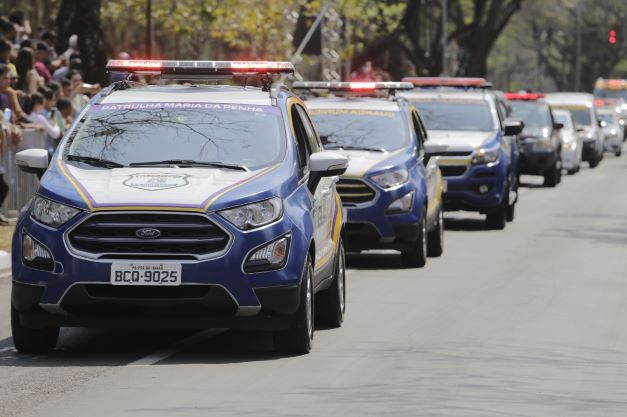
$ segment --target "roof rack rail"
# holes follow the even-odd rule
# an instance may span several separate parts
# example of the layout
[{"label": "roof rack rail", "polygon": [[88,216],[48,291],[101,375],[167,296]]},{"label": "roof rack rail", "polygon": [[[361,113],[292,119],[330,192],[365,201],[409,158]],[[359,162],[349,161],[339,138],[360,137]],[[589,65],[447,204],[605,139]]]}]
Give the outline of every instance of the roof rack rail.
[{"label": "roof rack rail", "polygon": [[391,95],[395,95],[397,90],[409,90],[413,89],[413,84],[405,82],[364,82],[314,81],[297,81],[292,84],[292,90],[304,90],[316,93],[324,92],[343,93],[354,95],[371,96],[375,96],[382,93]]}]

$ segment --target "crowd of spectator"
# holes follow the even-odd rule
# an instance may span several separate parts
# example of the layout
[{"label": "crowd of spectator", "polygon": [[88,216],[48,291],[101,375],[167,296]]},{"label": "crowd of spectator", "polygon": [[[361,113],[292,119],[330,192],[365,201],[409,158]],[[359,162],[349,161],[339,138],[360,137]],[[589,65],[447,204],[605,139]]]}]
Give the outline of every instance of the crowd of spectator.
[{"label": "crowd of spectator", "polygon": [[[0,109],[3,115],[0,133],[0,152],[4,152],[7,146],[17,146],[21,140],[24,129],[36,129],[45,132],[50,138],[50,151],[54,149],[74,118],[87,102],[89,96],[99,89],[98,85],[93,86],[82,83],[81,60],[77,34],[69,37],[67,50],[59,51],[55,49],[57,38],[54,31],[44,28],[37,28],[33,31],[23,12],[14,10],[8,17],[0,16]],[[8,190],[0,164],[0,207],[7,196]],[[0,222],[7,221],[0,214]]]}]

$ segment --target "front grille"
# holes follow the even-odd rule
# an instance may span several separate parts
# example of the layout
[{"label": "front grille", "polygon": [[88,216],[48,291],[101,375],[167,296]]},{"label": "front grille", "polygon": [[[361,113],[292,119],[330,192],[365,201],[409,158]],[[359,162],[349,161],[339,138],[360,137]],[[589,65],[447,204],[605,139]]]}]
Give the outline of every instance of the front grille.
[{"label": "front grille", "polygon": [[458,166],[439,166],[440,170],[441,170],[442,176],[446,177],[459,176],[463,176],[467,169],[468,168],[464,165],[460,165]]},{"label": "front grille", "polygon": [[369,202],[375,199],[376,194],[374,190],[364,182],[362,180],[341,178],[337,184],[337,189],[340,196],[341,200],[344,205],[352,205]]},{"label": "front grille", "polygon": [[[75,250],[101,256],[105,258],[128,259],[137,259],[138,254],[154,258],[156,254],[163,254],[166,259],[189,259],[190,255],[197,256],[204,256],[224,250],[229,242],[229,236],[221,229],[205,216],[170,213],[109,213],[92,215],[69,234],[69,243]],[[137,238],[136,231],[144,228],[156,229],[160,231],[160,236],[152,239]]]},{"label": "front grille", "polygon": [[472,151],[447,151],[443,152],[439,152],[427,153],[430,157],[458,157],[469,156],[474,152]]}]

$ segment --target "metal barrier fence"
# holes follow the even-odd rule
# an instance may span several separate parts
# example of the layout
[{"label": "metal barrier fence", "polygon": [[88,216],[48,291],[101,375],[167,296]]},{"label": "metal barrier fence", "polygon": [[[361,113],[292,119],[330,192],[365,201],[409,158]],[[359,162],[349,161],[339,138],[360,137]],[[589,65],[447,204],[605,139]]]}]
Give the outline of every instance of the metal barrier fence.
[{"label": "metal barrier fence", "polygon": [[44,132],[39,130],[29,129],[24,129],[21,143],[16,146],[11,145],[11,140],[7,139],[4,153],[1,158],[1,165],[4,170],[4,178],[9,187],[9,192],[0,210],[6,217],[12,218],[17,217],[21,208],[24,207],[35,194],[39,185],[38,177],[34,174],[24,173],[15,164],[15,154],[19,151],[32,148],[51,149],[51,138]]}]

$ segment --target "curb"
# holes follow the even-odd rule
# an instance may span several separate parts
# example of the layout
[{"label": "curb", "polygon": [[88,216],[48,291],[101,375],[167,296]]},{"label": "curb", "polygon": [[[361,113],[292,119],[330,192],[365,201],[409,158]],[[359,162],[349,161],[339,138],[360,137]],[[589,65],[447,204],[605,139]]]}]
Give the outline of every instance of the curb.
[{"label": "curb", "polygon": [[7,278],[11,276],[11,257],[9,253],[5,251],[0,251],[0,279]]}]

